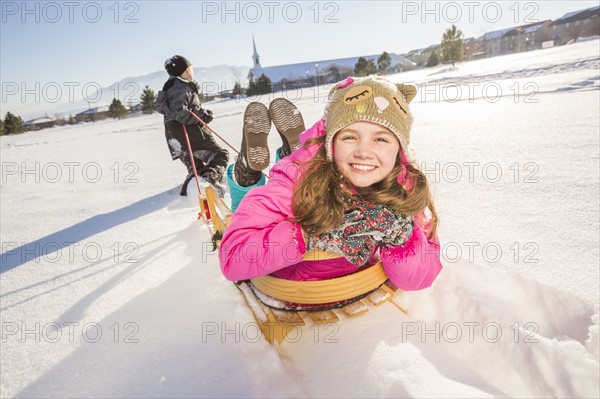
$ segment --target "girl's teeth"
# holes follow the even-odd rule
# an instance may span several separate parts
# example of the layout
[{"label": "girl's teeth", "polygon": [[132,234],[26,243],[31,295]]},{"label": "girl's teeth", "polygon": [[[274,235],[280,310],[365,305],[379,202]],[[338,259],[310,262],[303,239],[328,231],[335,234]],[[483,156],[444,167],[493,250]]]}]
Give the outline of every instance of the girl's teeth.
[{"label": "girl's teeth", "polygon": [[360,165],[353,164],[352,167],[359,170],[368,171],[374,170],[375,168],[374,166]]}]

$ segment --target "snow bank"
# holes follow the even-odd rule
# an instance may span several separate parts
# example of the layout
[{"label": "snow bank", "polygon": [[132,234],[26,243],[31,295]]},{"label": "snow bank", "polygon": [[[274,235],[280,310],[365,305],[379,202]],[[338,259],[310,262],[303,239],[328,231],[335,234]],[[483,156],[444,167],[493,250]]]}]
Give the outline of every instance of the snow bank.
[{"label": "snow bank", "polygon": [[[417,96],[413,105],[415,124],[411,143],[435,187],[445,268],[431,290],[403,294],[396,300],[409,311],[408,317],[389,303],[370,310],[366,315],[334,324],[302,327],[293,342],[270,346],[263,341],[235,286],[221,276],[216,255],[210,252],[209,231],[197,221],[193,186],[187,199],[177,196],[186,168],[169,158],[159,115],[57,128],[1,138],[2,174],[2,252],[0,306],[2,349],[0,356],[2,397],[239,397],[325,397],[598,397],[599,220],[598,47],[597,40],[552,49],[463,63],[455,70],[422,70],[391,76],[394,80],[438,84],[497,83],[504,94],[494,101],[483,92],[454,101]],[[243,111],[249,99],[209,104],[216,116],[211,126],[231,143],[239,143]],[[295,101],[309,124],[322,115],[327,86],[286,94]],[[280,144],[278,134],[269,135],[272,154]],[[511,88],[529,89],[535,90],[515,95]]]}]

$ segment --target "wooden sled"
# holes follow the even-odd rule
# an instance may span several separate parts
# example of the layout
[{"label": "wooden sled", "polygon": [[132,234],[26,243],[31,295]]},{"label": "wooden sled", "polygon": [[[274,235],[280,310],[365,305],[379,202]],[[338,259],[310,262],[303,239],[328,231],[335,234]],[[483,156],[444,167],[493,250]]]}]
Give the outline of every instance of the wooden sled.
[{"label": "wooden sled", "polygon": [[[281,343],[292,330],[305,325],[308,320],[314,323],[333,323],[343,318],[355,317],[366,313],[370,306],[379,306],[388,301],[404,313],[407,312],[392,300],[397,293],[397,289],[387,278],[380,262],[355,273],[332,279],[316,281],[295,281],[282,279],[269,275],[242,281],[236,283],[246,303],[251,310],[261,331],[269,343],[276,341]],[[211,187],[207,187],[205,192],[209,218],[212,223],[213,240],[218,244],[232,217],[232,211]],[[304,255],[304,260],[328,259],[340,256],[338,255],[318,250],[309,252]]]}]

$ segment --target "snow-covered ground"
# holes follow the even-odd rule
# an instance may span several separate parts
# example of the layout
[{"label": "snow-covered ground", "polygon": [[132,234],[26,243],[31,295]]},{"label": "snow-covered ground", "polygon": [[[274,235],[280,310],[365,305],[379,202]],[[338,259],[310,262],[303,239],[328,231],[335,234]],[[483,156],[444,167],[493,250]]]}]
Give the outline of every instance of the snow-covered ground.
[{"label": "snow-covered ground", "polygon": [[[185,167],[169,158],[159,115],[42,130],[1,139],[2,180],[1,184],[2,262],[0,282],[1,350],[1,397],[300,397],[599,397],[599,218],[600,40],[595,40],[567,46],[399,74],[390,79],[418,84],[420,91],[412,106],[415,122],[411,140],[418,160],[434,182],[445,269],[430,290],[400,294],[396,300],[410,311],[408,317],[387,303],[363,316],[334,324],[304,327],[283,344],[270,346],[261,337],[235,286],[221,276],[216,255],[210,251],[208,228],[196,219],[196,196],[178,197]],[[216,116],[211,127],[238,146],[242,114],[248,100],[207,104]],[[295,101],[309,124],[321,116],[327,86],[283,94]],[[274,128],[269,138],[272,154],[280,143]]]}]

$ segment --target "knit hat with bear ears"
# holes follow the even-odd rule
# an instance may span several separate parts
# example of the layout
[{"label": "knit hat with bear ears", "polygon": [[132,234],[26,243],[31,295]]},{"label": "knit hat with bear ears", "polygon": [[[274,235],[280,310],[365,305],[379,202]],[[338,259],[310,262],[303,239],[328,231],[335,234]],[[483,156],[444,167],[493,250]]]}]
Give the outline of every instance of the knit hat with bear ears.
[{"label": "knit hat with bear ears", "polygon": [[401,149],[408,162],[412,162],[408,149],[410,141],[410,131],[413,120],[408,104],[415,96],[417,91],[414,86],[399,83],[395,84],[385,79],[374,76],[359,78],[349,77],[335,86],[329,93],[328,102],[325,112],[325,129],[326,137],[325,146],[329,160],[333,160],[333,139],[336,133],[347,126],[358,121],[366,121],[378,124],[388,129],[395,134],[400,142]]}]

